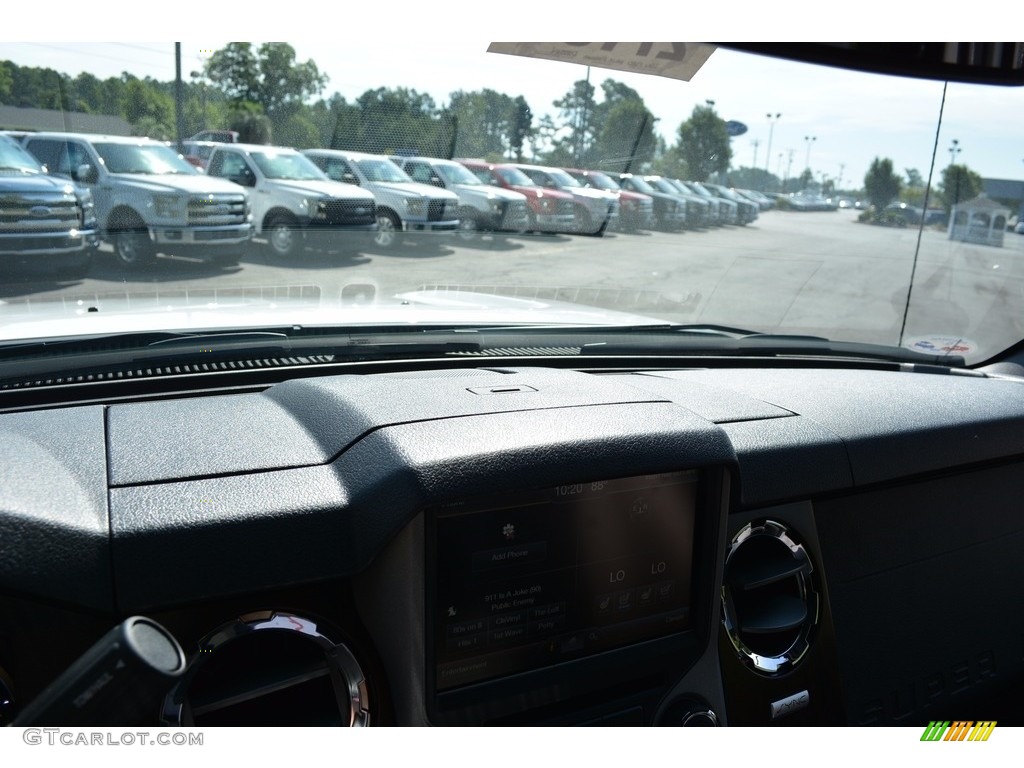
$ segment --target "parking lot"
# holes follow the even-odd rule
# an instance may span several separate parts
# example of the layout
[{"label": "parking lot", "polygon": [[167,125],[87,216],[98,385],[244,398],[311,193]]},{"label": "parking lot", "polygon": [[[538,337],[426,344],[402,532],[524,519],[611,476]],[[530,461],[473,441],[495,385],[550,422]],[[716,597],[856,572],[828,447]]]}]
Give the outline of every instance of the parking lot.
[{"label": "parking lot", "polygon": [[[544,300],[556,299],[649,315],[681,323],[716,323],[770,332],[809,333],[835,338],[897,343],[919,232],[858,224],[855,210],[817,213],[764,212],[753,225],[674,233],[610,233],[604,237],[483,235],[467,242],[450,235],[410,236],[402,246],[385,252],[309,250],[287,264],[276,260],[257,241],[236,267],[221,267],[186,258],[162,257],[144,271],[127,273],[117,264],[106,244],[87,278],[77,281],[24,277],[4,281],[0,293],[5,318],[42,315],[55,300],[66,309],[130,298],[136,308],[226,303],[238,297],[299,296],[321,304],[385,302],[400,293],[423,287],[451,287]],[[1022,298],[1024,236],[1007,232],[1003,248],[951,242],[941,229],[922,232],[906,336],[944,334],[969,336],[971,329],[984,326],[986,337],[1006,338],[1008,344],[1024,335],[1021,318],[1012,311]]]}]

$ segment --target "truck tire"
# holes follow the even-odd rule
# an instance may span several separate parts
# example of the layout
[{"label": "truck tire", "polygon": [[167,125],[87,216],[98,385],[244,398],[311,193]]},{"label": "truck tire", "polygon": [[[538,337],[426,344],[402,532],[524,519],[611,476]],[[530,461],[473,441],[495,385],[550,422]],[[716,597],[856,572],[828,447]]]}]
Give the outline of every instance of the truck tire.
[{"label": "truck tire", "polygon": [[394,247],[398,244],[402,227],[401,223],[395,214],[387,211],[378,211],[376,217],[378,226],[378,230],[374,235],[374,243],[378,248],[387,249]]},{"label": "truck tire", "polygon": [[264,231],[269,246],[275,257],[283,259],[292,258],[301,248],[301,236],[296,221],[290,217],[282,215],[276,215],[268,221]]},{"label": "truck tire", "polygon": [[480,231],[475,215],[470,213],[463,213],[460,217],[458,226],[456,232],[459,238],[464,241],[470,241],[476,238]]},{"label": "truck tire", "polygon": [[141,269],[152,263],[156,255],[156,251],[147,231],[143,228],[121,229],[113,233],[113,244],[115,255],[119,264],[128,269]]}]

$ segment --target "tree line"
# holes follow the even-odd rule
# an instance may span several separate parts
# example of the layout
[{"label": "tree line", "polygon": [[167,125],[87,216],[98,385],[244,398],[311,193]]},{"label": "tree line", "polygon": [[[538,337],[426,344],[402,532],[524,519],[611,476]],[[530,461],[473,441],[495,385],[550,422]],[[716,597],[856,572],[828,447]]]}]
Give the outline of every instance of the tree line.
[{"label": "tree line", "polygon": [[[712,101],[695,108],[692,117],[679,126],[675,143],[668,145],[656,132],[657,119],[634,89],[609,77],[597,86],[579,79],[563,97],[553,102],[554,111],[537,118],[523,95],[512,96],[489,89],[452,92],[446,104],[438,104],[432,96],[405,87],[371,89],[352,99],[337,92],[323,98],[329,79],[312,60],[298,62],[294,48],[285,43],[229,43],[183,82],[182,119],[185,137],[206,129],[237,129],[243,141],[299,147],[326,147],[385,154],[410,153],[446,157],[460,156],[623,171],[649,172],[702,180],[728,169],[732,156],[724,121],[715,113]],[[0,104],[118,116],[130,123],[135,134],[166,140],[175,139],[175,84],[125,73],[103,80],[84,72],[74,77],[49,68],[25,67],[6,61],[0,62]]]}]

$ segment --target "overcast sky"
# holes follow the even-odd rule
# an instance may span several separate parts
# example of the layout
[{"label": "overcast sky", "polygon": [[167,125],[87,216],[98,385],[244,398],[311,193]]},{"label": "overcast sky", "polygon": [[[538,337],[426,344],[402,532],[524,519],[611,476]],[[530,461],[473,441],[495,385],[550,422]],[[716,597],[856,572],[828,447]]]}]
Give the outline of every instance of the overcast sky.
[{"label": "overcast sky", "polygon": [[[936,146],[936,124],[942,102],[942,84],[807,67],[770,59],[755,59],[719,48],[690,82],[593,68],[589,77],[596,87],[609,76],[636,89],[659,120],[656,130],[670,143],[696,104],[712,99],[721,117],[746,123],[749,132],[733,140],[734,166],[766,165],[770,114],[781,114],[772,133],[770,171],[799,174],[808,158],[814,171],[857,187],[874,156],[891,157],[898,172],[914,167],[927,177],[934,148],[939,170],[949,163],[951,140],[957,139],[962,150],[956,159],[987,177],[1024,179],[1024,89],[949,85],[943,127]],[[339,23],[335,41],[321,42],[293,31],[301,42],[292,42],[300,60],[312,59],[329,78],[325,96],[338,92],[351,101],[371,88],[404,86],[431,94],[440,105],[447,102],[451,91],[486,88],[526,98],[536,117],[556,111],[552,104],[588,73],[583,66],[486,53],[487,40],[455,40],[452,28],[416,27],[418,35],[402,24],[377,20],[363,32]],[[146,42],[113,43],[23,42],[0,44],[0,57],[21,65],[48,66],[71,75],[87,70],[102,78],[126,72],[166,80],[174,79],[174,43]],[[202,68],[205,52],[224,45],[223,41],[183,42],[183,76]],[[833,6],[833,12],[858,17],[865,5]],[[134,33],[122,28],[122,38]]]}]

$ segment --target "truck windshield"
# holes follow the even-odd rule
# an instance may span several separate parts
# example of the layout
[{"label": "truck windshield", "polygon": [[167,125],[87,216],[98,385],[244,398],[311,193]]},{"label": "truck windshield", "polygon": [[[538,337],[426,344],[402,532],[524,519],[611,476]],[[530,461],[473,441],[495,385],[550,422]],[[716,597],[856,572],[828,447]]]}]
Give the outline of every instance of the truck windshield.
[{"label": "truck windshield", "polygon": [[412,182],[411,178],[389,160],[383,159],[368,159],[358,160],[357,165],[370,182],[388,182],[405,183]]},{"label": "truck windshield", "polygon": [[10,172],[15,171],[21,173],[40,173],[41,169],[37,161],[15,142],[5,136],[0,136],[0,171]]},{"label": "truck windshield", "polygon": [[100,142],[95,144],[96,151],[100,156],[109,172],[114,173],[155,175],[176,174],[194,175],[198,172],[186,161],[169,147],[159,144],[137,144]]},{"label": "truck windshield", "polygon": [[287,180],[323,180],[327,177],[306,157],[298,153],[288,152],[257,151],[250,154],[264,176],[270,179]]}]

